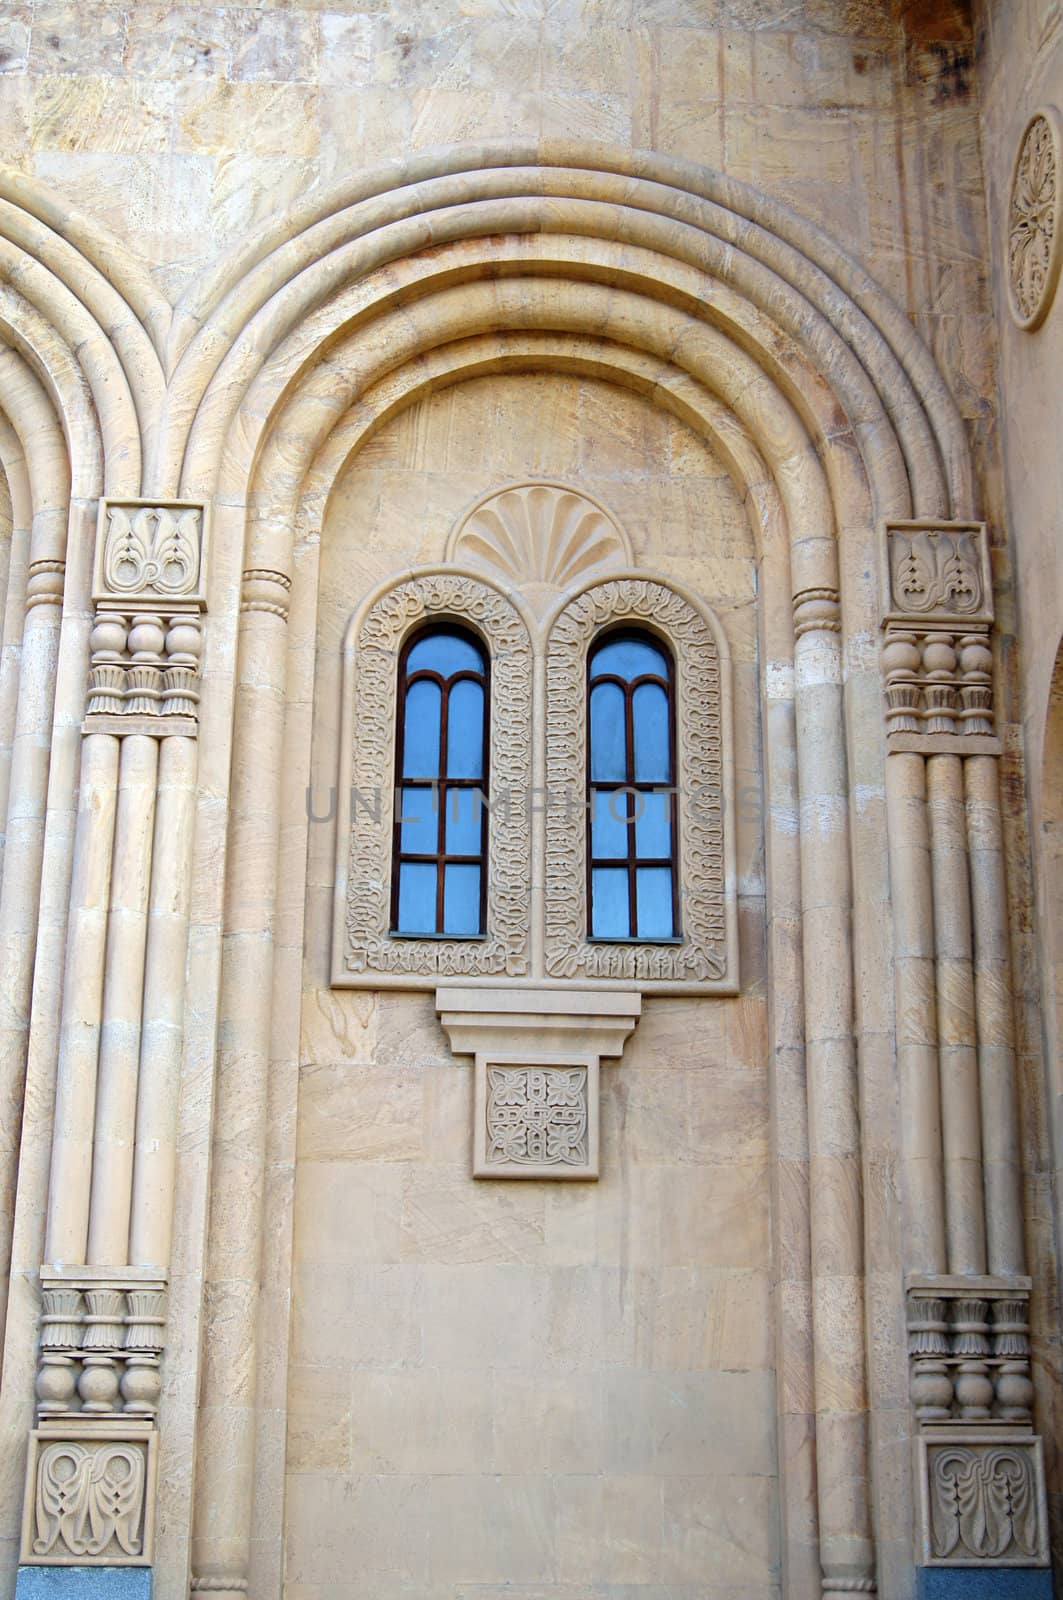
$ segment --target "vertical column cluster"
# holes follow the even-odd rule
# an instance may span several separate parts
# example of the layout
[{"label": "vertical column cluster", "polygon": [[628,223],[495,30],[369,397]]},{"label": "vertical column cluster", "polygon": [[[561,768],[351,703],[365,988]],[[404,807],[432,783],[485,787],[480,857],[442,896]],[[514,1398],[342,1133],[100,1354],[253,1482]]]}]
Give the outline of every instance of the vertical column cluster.
[{"label": "vertical column cluster", "polygon": [[992,686],[992,588],[986,530],[979,522],[911,521],[886,524],[882,540],[887,798],[895,943],[895,979],[912,1403],[915,1415],[920,1512],[916,1559],[922,1566],[1044,1566],[1048,1558],[1041,1446],[1033,1430],[1019,1136],[1006,893]]},{"label": "vertical column cluster", "polygon": [[37,1386],[38,1419],[29,1454],[21,1559],[28,1564],[151,1564],[156,1431],[171,1233],[182,1001],[186,956],[204,562],[204,513],[200,504],[105,500],[100,507],[94,583],[95,619],[85,721],[59,1044]]}]

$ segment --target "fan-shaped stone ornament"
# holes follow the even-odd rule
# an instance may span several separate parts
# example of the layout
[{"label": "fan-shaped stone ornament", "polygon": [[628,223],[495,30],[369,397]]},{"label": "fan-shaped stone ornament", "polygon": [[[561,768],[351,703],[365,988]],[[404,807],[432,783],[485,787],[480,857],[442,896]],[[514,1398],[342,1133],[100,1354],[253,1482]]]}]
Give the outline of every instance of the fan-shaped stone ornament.
[{"label": "fan-shaped stone ornament", "polygon": [[544,481],[519,483],[491,493],[477,503],[458,524],[449,542],[448,561],[480,567],[498,581],[517,589],[539,610],[555,596],[581,583],[587,575],[609,566],[626,567],[633,561],[630,541],[613,516],[604,507],[581,492],[562,484]]},{"label": "fan-shaped stone ornament", "polygon": [[1009,203],[1007,251],[1007,276],[1010,305],[1014,319],[1025,331],[1033,331],[1044,321],[1053,299],[1061,265],[1061,205],[1063,194],[1060,171],[1060,149],[1063,138],[1063,120],[1055,108],[1047,105],[1033,114],[1025,126],[1013,169]]}]

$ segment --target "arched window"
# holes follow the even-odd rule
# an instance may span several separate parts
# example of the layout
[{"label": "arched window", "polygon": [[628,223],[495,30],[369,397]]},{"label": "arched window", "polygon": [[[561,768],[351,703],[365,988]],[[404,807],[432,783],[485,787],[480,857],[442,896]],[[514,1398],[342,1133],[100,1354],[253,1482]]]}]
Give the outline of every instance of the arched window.
[{"label": "arched window", "polygon": [[674,678],[671,654],[656,637],[639,631],[608,633],[593,646],[588,656],[588,872],[589,936],[597,940],[665,941],[679,935],[676,832]]},{"label": "arched window", "polygon": [[488,752],[488,664],[484,649],[474,635],[450,624],[422,630],[407,643],[399,659],[395,816],[392,883],[392,932],[400,936],[481,938],[485,928]]}]

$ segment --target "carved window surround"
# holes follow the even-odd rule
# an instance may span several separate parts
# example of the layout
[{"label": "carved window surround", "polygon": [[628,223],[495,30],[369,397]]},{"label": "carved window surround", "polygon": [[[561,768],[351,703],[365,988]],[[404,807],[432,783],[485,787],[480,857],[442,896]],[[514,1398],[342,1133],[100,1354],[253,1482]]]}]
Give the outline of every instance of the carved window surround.
[{"label": "carved window surround", "polygon": [[602,1059],[618,1059],[642,1011],[639,994],[565,987],[493,989],[440,986],[436,992],[436,1008],[454,1054],[473,1055],[475,1076],[473,1150],[473,1172],[478,1178],[541,1178],[593,1180],[599,1176],[599,1070]]},{"label": "carved window surround", "polygon": [[994,723],[991,630],[994,619],[991,570],[985,524],[926,519],[886,523],[881,538],[882,582],[886,601],[883,655],[888,749],[923,753],[1000,754]]},{"label": "carved window surround", "polygon": [[1030,1375],[1029,1278],[941,1276],[910,1277],[907,1290],[910,1391],[917,1422],[916,1471],[921,1500],[916,1561],[928,1566],[1043,1566],[1048,1564],[1047,1511],[1042,1442],[1034,1432],[1032,1411],[1034,1392]]},{"label": "carved window surround", "polygon": [[161,1391],[161,1364],[166,1316],[166,1279],[148,1269],[44,1266],[40,1273],[42,1299],[41,1334],[36,1385],[38,1425],[30,1437],[20,1560],[27,1565],[149,1565],[152,1558],[157,1410]]},{"label": "carved window surround", "polygon": [[194,736],[197,730],[202,629],[201,616],[205,607],[206,511],[200,502],[103,499],[99,505],[93,591],[96,610],[90,644],[92,650],[84,731],[123,735],[135,733]]}]

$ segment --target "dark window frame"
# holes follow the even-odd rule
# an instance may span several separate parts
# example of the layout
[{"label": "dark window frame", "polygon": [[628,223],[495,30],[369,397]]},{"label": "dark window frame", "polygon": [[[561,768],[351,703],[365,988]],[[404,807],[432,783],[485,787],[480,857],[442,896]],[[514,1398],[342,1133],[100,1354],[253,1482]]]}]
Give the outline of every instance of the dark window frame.
[{"label": "dark window frame", "polygon": [[[587,651],[585,760],[587,813],[586,832],[586,921],[588,941],[609,944],[681,944],[678,825],[676,692],[676,658],[669,642],[650,630],[621,623],[594,636]],[[625,814],[632,812],[629,802],[635,793],[668,793],[671,853],[666,857],[638,857],[634,814],[626,816],[627,854],[622,857],[595,857],[593,853],[593,821],[597,804],[609,804],[611,794],[623,793]],[[669,758],[667,783],[640,781],[635,779],[634,690],[648,682],[663,688],[668,708]],[[592,774],[591,690],[603,683],[615,683],[624,695],[625,779],[623,783],[595,781]],[[639,868],[667,867],[671,875],[672,935],[651,937],[638,935],[637,872]],[[593,919],[593,870],[605,868],[626,868],[628,883],[628,927],[633,931],[623,935],[595,934]],[[612,673],[593,673],[593,658],[605,645],[626,640],[647,644],[665,656],[669,670],[667,680],[648,672],[628,681]]]},{"label": "dark window frame", "polygon": [[[410,634],[400,652],[397,675],[393,845],[391,870],[390,935],[395,938],[475,941],[486,938],[489,829],[491,689],[491,658],[487,643],[469,627],[442,619],[433,619]],[[452,778],[447,775],[448,712],[451,690],[463,680],[479,683],[483,691],[483,718],[480,778]],[[437,777],[405,776],[404,771],[408,692],[419,681],[433,681],[440,687],[440,729]],[[436,870],[435,931],[400,929],[399,923],[400,868],[404,862],[434,865]],[[451,933],[443,930],[446,867],[452,865],[476,865],[479,869],[479,927],[476,933]],[[460,636],[477,650],[483,663],[482,673],[466,667],[445,677],[433,669],[419,668],[412,675],[407,672],[408,656],[419,643],[435,634]],[[447,853],[446,846],[447,801],[451,790],[479,790],[480,853]],[[436,851],[431,853],[402,851],[402,831],[405,790],[431,788],[436,806]]]}]

